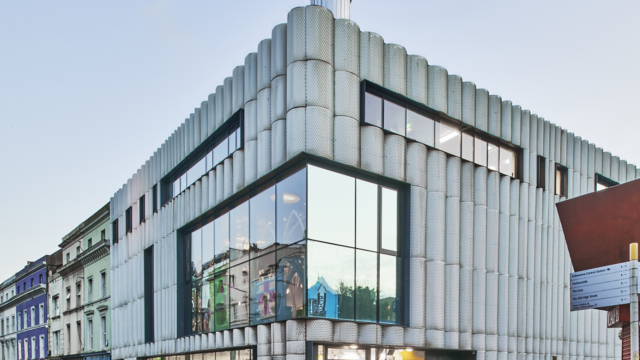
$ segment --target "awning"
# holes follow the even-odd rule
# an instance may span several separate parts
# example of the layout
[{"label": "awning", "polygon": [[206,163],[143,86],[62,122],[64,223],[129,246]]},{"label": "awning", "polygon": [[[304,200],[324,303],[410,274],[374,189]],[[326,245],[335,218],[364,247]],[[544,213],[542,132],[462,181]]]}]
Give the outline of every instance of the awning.
[{"label": "awning", "polygon": [[558,203],[556,204],[574,270],[579,271],[629,261],[629,243],[640,242],[640,179]]}]

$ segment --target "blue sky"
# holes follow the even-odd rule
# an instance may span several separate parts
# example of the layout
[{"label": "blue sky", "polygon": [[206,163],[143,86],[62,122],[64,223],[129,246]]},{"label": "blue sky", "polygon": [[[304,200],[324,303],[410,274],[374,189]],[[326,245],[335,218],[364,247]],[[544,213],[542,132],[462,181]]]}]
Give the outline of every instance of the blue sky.
[{"label": "blue sky", "polygon": [[[0,282],[18,270],[28,261],[57,250],[62,237],[101,207],[191,112],[256,48],[260,40],[270,37],[273,26],[285,22],[289,9],[309,4],[307,0],[185,1],[172,0],[104,2],[36,1],[0,1],[0,190]],[[404,45],[410,54],[424,55],[430,64],[445,66],[450,72],[559,125],[634,164],[640,164],[640,147],[637,141],[640,123],[635,107],[640,97],[640,24],[635,17],[640,11],[640,2],[628,0],[604,1],[410,1],[352,0],[352,19],[365,31],[376,31],[388,42]]]}]

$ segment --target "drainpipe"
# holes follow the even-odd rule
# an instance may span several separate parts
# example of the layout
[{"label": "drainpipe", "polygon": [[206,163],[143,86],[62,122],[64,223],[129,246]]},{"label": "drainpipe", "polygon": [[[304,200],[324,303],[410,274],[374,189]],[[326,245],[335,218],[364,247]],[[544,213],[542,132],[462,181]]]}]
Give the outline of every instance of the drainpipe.
[{"label": "drainpipe", "polygon": [[311,0],[311,5],[316,5],[324,7],[330,10],[333,14],[335,18],[342,19],[350,19],[350,6],[351,0]]}]

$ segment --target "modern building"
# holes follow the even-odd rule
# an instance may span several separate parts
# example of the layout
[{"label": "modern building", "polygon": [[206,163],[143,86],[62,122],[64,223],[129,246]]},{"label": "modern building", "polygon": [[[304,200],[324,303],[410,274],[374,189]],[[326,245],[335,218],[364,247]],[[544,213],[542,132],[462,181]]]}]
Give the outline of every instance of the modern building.
[{"label": "modern building", "polygon": [[110,312],[110,286],[109,273],[110,255],[109,226],[109,205],[108,203],[63,238],[60,246],[63,257],[63,264],[50,281],[51,332],[51,359],[110,360],[110,346],[109,342],[111,317]]},{"label": "modern building", "polygon": [[569,274],[573,269],[554,204],[594,191],[608,180],[623,183],[640,177],[639,169],[556,124],[455,75],[417,55],[409,55],[401,45],[385,43],[380,35],[362,30],[348,18],[348,1],[334,13],[321,6],[296,7],[246,59],[203,101],[111,199],[112,358],[176,360],[227,359],[293,360],[376,359],[472,358],[496,360],[619,359],[622,345],[614,330],[607,330],[605,312],[593,310],[569,312]]},{"label": "modern building", "polygon": [[11,304],[15,304],[16,328],[16,348],[17,360],[26,360],[43,359],[47,357],[48,351],[47,316],[47,294],[48,288],[47,275],[61,265],[61,255],[59,251],[51,255],[46,255],[33,262],[29,262],[23,269],[15,274],[13,282],[16,295],[9,300]]},{"label": "modern building", "polygon": [[15,293],[15,276],[12,276],[0,284],[0,347],[2,348],[0,352],[0,359],[5,360],[17,360],[16,341],[16,302],[14,301]]}]

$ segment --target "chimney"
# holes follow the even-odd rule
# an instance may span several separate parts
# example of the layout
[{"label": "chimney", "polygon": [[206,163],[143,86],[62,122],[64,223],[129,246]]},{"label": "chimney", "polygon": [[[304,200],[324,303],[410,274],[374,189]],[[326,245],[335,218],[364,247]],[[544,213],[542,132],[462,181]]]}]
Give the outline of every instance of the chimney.
[{"label": "chimney", "polygon": [[311,5],[316,5],[324,7],[330,10],[333,14],[335,18],[342,19],[350,19],[350,6],[351,0],[311,0]]}]

